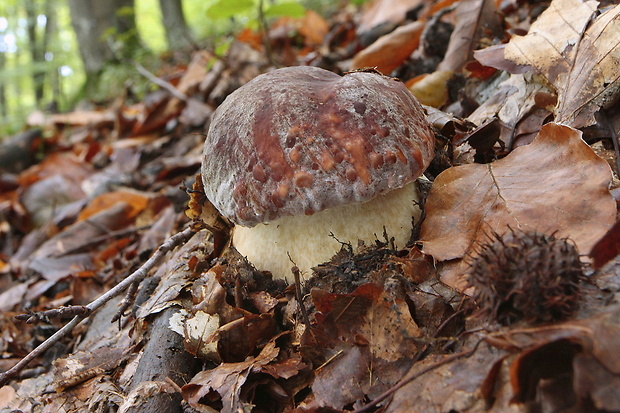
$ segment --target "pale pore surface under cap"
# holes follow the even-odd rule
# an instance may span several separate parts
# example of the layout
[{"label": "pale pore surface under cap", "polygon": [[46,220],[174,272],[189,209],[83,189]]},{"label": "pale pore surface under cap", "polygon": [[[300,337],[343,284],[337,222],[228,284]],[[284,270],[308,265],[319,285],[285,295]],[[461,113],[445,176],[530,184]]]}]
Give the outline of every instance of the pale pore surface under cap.
[{"label": "pale pore surface under cap", "polygon": [[233,234],[233,246],[258,269],[271,271],[275,279],[293,280],[291,269],[293,265],[289,259],[287,252],[306,278],[312,275],[311,268],[327,261],[340,250],[341,244],[330,236],[331,232],[339,241],[349,243],[355,248],[359,240],[363,240],[368,245],[377,239],[383,240],[384,226],[388,237],[393,237],[397,248],[403,248],[411,236],[413,216],[417,222],[420,216],[420,210],[417,204],[419,195],[415,180],[402,188],[375,197],[368,202],[335,207],[310,215],[288,216],[250,228],[236,225]]}]

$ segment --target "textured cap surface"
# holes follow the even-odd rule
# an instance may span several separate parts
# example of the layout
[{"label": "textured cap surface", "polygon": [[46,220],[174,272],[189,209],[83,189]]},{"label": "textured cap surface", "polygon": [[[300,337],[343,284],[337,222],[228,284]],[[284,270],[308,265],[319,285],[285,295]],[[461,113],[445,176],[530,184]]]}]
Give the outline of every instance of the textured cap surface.
[{"label": "textured cap surface", "polygon": [[367,201],[380,193],[401,187],[420,176],[433,158],[434,136],[424,116],[423,109],[403,84],[395,79],[369,72],[354,72],[343,76],[318,68],[304,66],[279,69],[257,77],[227,97],[214,114],[203,151],[202,176],[207,197],[224,216],[237,224],[249,227],[284,216],[315,213],[334,206]]}]

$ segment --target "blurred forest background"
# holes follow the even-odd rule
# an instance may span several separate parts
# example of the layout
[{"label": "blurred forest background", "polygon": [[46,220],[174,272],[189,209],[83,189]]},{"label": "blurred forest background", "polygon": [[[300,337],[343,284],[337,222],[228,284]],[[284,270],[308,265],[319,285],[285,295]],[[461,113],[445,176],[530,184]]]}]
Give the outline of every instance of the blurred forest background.
[{"label": "blurred forest background", "polygon": [[224,53],[234,34],[245,27],[257,27],[272,18],[284,16],[297,17],[312,9],[325,16],[340,3],[329,0],[43,0],[3,0],[0,4],[0,139],[21,129],[29,114],[37,108],[51,113],[66,111],[84,102],[104,103],[123,93],[135,94],[139,98],[154,85],[137,70],[141,65],[150,72],[159,73],[168,65],[182,64],[189,61],[192,49],[207,49],[217,54]]}]

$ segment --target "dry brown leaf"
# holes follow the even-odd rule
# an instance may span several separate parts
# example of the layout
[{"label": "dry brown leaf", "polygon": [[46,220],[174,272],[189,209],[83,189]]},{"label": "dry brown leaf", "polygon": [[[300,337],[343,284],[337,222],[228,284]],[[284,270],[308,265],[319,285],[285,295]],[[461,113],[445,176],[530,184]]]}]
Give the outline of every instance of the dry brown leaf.
[{"label": "dry brown leaf", "polygon": [[407,82],[406,85],[418,100],[421,104],[438,108],[444,105],[448,99],[448,82],[454,74],[450,71],[436,71],[430,74],[421,75]]},{"label": "dry brown leaf", "polygon": [[501,331],[488,336],[487,341],[497,347],[512,350],[519,350],[519,354],[510,365],[510,380],[514,393],[513,402],[530,403],[535,399],[548,398],[547,403],[557,403],[560,397],[565,397],[569,403],[578,403],[583,406],[584,402],[593,404],[601,411],[618,411],[620,407],[620,395],[617,391],[620,381],[620,362],[617,356],[617,351],[620,345],[620,326],[618,322],[619,306],[612,306],[606,311],[586,319],[534,328],[526,328]]},{"label": "dry brown leaf", "polygon": [[554,0],[531,26],[527,36],[514,36],[506,46],[504,50],[504,57],[518,64],[531,66],[544,73],[548,73],[549,82],[555,85],[559,77],[565,78],[565,74],[571,70],[571,61],[567,59],[567,55],[579,41],[592,15],[596,10],[598,2],[593,0],[584,2],[580,0]]},{"label": "dry brown leaf", "polygon": [[81,212],[78,218],[78,221],[88,220],[92,216],[111,207],[113,205],[123,202],[127,204],[127,214],[126,219],[131,220],[137,216],[137,215],[145,209],[149,201],[148,197],[136,191],[119,190],[119,191],[105,193],[93,199]]},{"label": "dry brown leaf", "polygon": [[564,89],[559,92],[559,100],[556,114],[558,122],[568,124],[576,128],[587,126],[595,123],[594,115],[600,107],[605,107],[617,100],[620,89],[620,72],[618,68],[620,64],[620,4],[604,13],[589,27],[579,46]]},{"label": "dry brown leaf", "polygon": [[98,127],[112,126],[115,120],[115,115],[113,110],[105,110],[103,111],[77,111],[66,113],[48,115],[38,111],[29,116],[28,123],[31,126],[62,125]]},{"label": "dry brown leaf", "polygon": [[375,68],[382,73],[388,75],[403,63],[419,45],[421,33],[426,25],[420,21],[416,21],[400,27],[392,32],[381,37],[372,44],[355,55],[351,64],[351,69]]},{"label": "dry brown leaf", "polygon": [[193,407],[201,411],[206,407],[202,398],[206,396],[213,397],[210,393],[217,392],[221,398],[221,413],[236,413],[250,408],[251,404],[247,401],[241,400],[242,387],[250,374],[260,372],[262,367],[270,363],[278,356],[279,350],[273,341],[267,344],[258,356],[249,358],[245,361],[237,363],[223,363],[213,369],[200,372],[186,385],[182,389],[183,398]]},{"label": "dry brown leaf", "polygon": [[[534,141],[529,145],[516,149],[504,159],[488,165],[468,165],[450,168],[438,176],[433,185],[426,204],[426,217],[421,230],[424,251],[440,261],[458,259],[468,254],[473,254],[477,244],[484,241],[490,232],[504,233],[509,225],[514,229],[533,230],[549,234],[555,232],[558,237],[571,237],[581,252],[586,253],[615,221],[616,207],[608,189],[612,174],[607,163],[596,155],[581,139],[581,133],[571,128],[551,123],[544,126]],[[449,274],[444,274],[444,281],[451,285],[462,283],[462,268],[456,268]]]},{"label": "dry brown leaf", "polygon": [[389,22],[397,24],[403,22],[406,16],[407,12],[413,9],[424,2],[421,0],[373,0],[365,10],[362,16],[360,24],[358,28],[359,32],[364,32],[369,30],[378,25]]},{"label": "dry brown leaf", "polygon": [[306,334],[304,342],[317,340],[308,347],[316,357],[319,353],[323,358],[314,362],[325,363],[316,372],[316,378],[312,386],[315,398],[319,405],[339,409],[348,404],[362,399],[366,396],[375,397],[395,383],[410,365],[417,349],[417,338],[422,334],[411,315],[404,299],[385,291],[378,284],[363,284],[351,294],[334,294],[316,289],[311,294],[316,307],[321,313],[316,315],[318,326]]},{"label": "dry brown leaf", "polygon": [[305,43],[308,45],[321,45],[323,42],[329,31],[329,25],[323,17],[313,10],[307,10],[305,16],[300,23],[299,32],[305,39]]},{"label": "dry brown leaf", "polygon": [[501,37],[503,32],[499,14],[494,1],[488,0],[466,0],[460,2],[456,9],[456,24],[453,32],[450,38],[450,42],[443,61],[438,65],[437,70],[442,71],[452,71],[457,72],[461,70],[466,63],[472,59],[473,51],[480,47],[480,43],[483,38],[488,36],[497,37]]},{"label": "dry brown leaf", "polygon": [[[527,74],[514,74],[493,88],[493,94],[466,119],[477,125],[483,125],[495,117],[499,120],[499,140],[505,143],[506,147],[511,149],[520,132],[518,128],[520,122],[524,121],[531,113],[539,110],[537,100],[540,95],[553,93],[544,84],[536,80],[537,75]],[[538,127],[534,132],[538,132],[540,125]]]},{"label": "dry brown leaf", "polygon": [[[409,383],[395,392],[392,400],[386,410],[387,413],[396,413],[403,412],[414,413],[437,412],[481,412],[486,411],[485,401],[480,395],[480,388],[482,387],[488,373],[502,356],[490,346],[482,345],[472,356],[439,366]],[[414,365],[408,373],[410,375],[418,373],[441,361],[446,356],[432,355]],[[493,405],[493,412],[503,412],[499,408],[500,402]]]},{"label": "dry brown leaf", "polygon": [[558,92],[558,104],[556,108],[556,121],[577,128],[588,126],[595,123],[594,115],[599,108],[610,104],[616,99],[620,90],[620,73],[617,69],[620,58],[620,5],[608,10],[597,18],[592,25],[588,27],[589,22],[595,13],[598,2],[594,1],[566,0],[554,0],[550,5],[532,25],[527,35],[513,37],[504,50],[504,58],[520,65],[531,66],[544,77]]}]

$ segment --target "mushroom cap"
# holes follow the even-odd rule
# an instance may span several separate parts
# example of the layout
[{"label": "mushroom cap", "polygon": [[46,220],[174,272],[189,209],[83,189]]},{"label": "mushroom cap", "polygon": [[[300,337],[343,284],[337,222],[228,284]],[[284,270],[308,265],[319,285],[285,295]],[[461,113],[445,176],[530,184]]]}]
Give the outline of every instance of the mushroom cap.
[{"label": "mushroom cap", "polygon": [[214,113],[203,150],[202,178],[206,195],[223,216],[240,225],[250,227],[282,217],[303,214],[309,215],[331,207],[368,201],[377,195],[403,186],[420,176],[431,161],[434,153],[434,136],[419,103],[400,81],[374,72],[352,72],[343,76],[315,67],[301,66],[279,69],[259,76],[229,95]]}]

